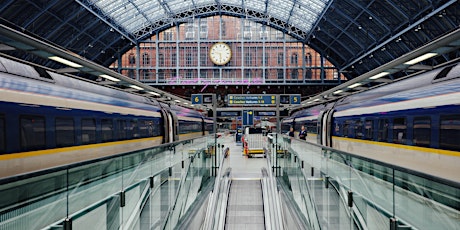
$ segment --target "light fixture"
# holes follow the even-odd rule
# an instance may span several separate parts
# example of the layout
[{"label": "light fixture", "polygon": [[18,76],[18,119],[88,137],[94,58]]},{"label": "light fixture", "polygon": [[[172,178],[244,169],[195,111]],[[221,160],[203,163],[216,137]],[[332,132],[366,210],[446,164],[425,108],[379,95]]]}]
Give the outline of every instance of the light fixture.
[{"label": "light fixture", "polygon": [[174,100],[175,102],[180,103],[180,100]]},{"label": "light fixture", "polygon": [[375,75],[369,78],[369,79],[374,80],[380,78],[389,74],[389,72],[382,72],[380,73]]},{"label": "light fixture", "polygon": [[57,56],[52,56],[48,58],[55,61],[56,61],[69,66],[71,67],[78,68],[82,68],[83,66],[79,64],[73,62],[62,58]]},{"label": "light fixture", "polygon": [[136,85],[130,85],[130,87],[138,90],[142,90],[144,89]]},{"label": "light fixture", "polygon": [[321,100],[318,98],[312,101],[316,101],[314,102]]},{"label": "light fixture", "polygon": [[437,53],[427,53],[423,55],[413,59],[404,63],[406,65],[412,65],[420,62],[424,60],[428,59],[437,55]]},{"label": "light fixture", "polygon": [[121,81],[120,80],[116,78],[105,74],[100,74],[102,75],[98,75],[101,77],[115,82]]},{"label": "light fixture", "polygon": [[353,89],[351,88],[355,88],[362,85],[361,83],[356,83],[354,84],[353,84],[347,87],[348,88]]},{"label": "light fixture", "polygon": [[339,94],[343,92],[343,90],[338,90],[334,92],[332,93],[334,94]]},{"label": "light fixture", "polygon": [[185,102],[182,104],[189,105],[187,104],[189,103]]},{"label": "light fixture", "polygon": [[155,96],[161,96],[161,94],[154,92],[147,92]]}]

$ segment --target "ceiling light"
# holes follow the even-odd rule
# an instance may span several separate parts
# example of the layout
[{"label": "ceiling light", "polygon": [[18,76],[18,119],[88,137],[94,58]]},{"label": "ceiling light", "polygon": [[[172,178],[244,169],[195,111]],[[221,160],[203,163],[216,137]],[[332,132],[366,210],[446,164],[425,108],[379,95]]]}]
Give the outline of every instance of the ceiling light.
[{"label": "ceiling light", "polygon": [[187,104],[189,103],[185,102],[182,104],[189,105]]},{"label": "ceiling light", "polygon": [[147,92],[155,96],[161,96],[161,94],[154,92]]},{"label": "ceiling light", "polygon": [[117,82],[120,81],[120,80],[116,78],[105,74],[102,74],[98,76],[100,76],[100,77],[113,81]]},{"label": "ceiling light", "polygon": [[318,99],[316,99],[312,101],[316,101],[314,102],[321,100],[317,98]]},{"label": "ceiling light", "polygon": [[420,62],[424,60],[428,59],[437,55],[437,53],[427,53],[423,55],[413,59],[404,63],[406,65],[412,65]]},{"label": "ceiling light", "polygon": [[144,89],[136,85],[130,85],[130,87],[138,90],[142,90]]},{"label": "ceiling light", "polygon": [[343,90],[338,90],[334,92],[332,93],[334,94],[339,94],[343,92]]},{"label": "ceiling light", "polygon": [[369,78],[370,79],[374,80],[380,78],[389,74],[389,72],[382,72],[380,73],[375,75]]},{"label": "ceiling light", "polygon": [[360,83],[357,83],[353,84],[347,87],[347,88],[351,88],[350,89],[363,85]]},{"label": "ceiling light", "polygon": [[69,67],[80,68],[84,66],[78,64],[62,58],[57,56],[52,56],[50,57],[49,58],[49,59],[59,62],[66,65],[71,66]]},{"label": "ceiling light", "polygon": [[180,103],[180,100],[174,100],[175,102]]}]

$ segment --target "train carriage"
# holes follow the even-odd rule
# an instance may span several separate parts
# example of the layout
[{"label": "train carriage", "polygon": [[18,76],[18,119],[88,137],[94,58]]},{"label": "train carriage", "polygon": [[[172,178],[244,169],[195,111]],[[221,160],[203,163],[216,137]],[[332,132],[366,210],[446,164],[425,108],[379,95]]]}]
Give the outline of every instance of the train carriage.
[{"label": "train carriage", "polygon": [[199,112],[179,107],[159,103],[148,98],[101,86],[80,79],[76,79],[53,72],[14,61],[4,58],[0,59],[0,177],[4,177],[97,158],[144,149],[186,138],[191,138],[205,135],[203,118]]},{"label": "train carriage", "polygon": [[291,116],[296,127],[303,125],[307,127],[314,121],[318,120],[318,126],[316,132],[307,128],[309,136],[318,134],[318,138],[315,142],[311,137],[307,140],[355,154],[455,181],[460,181],[460,143],[458,139],[460,135],[460,63],[424,73],[395,83],[346,97],[336,102],[308,108]]}]

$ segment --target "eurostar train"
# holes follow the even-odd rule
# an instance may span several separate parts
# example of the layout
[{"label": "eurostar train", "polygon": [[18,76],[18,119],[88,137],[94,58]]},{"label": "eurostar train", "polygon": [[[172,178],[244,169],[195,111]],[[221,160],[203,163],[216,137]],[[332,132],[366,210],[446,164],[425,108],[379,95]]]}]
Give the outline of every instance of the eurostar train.
[{"label": "eurostar train", "polygon": [[308,132],[307,141],[313,142],[365,157],[385,162],[454,181],[460,182],[460,63],[455,64],[437,69],[387,85],[349,96],[332,103],[318,105],[295,113],[290,117],[282,121],[283,132],[287,131],[292,125],[298,132],[303,124]]},{"label": "eurostar train", "polygon": [[212,120],[204,117],[196,111],[172,105],[163,104],[145,97],[124,92],[56,73],[8,59],[0,57],[0,177],[5,177],[71,163],[148,148],[162,144],[192,138],[209,134],[212,130]]}]

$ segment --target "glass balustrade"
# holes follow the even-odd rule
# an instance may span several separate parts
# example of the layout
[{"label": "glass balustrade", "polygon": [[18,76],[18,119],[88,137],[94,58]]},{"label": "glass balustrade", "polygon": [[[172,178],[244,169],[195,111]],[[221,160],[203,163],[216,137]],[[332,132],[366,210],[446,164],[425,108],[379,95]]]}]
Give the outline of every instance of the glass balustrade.
[{"label": "glass balustrade", "polygon": [[139,228],[157,229],[166,228],[166,220],[173,220],[169,223],[176,223],[187,210],[199,194],[202,186],[210,181],[213,164],[213,156],[212,152],[216,142],[214,136],[201,138],[162,145],[157,147],[86,162],[0,180],[0,229],[68,229],[69,225],[73,229],[117,229],[130,227]]},{"label": "glass balustrade", "polygon": [[457,229],[460,223],[460,184],[380,162],[372,160],[291,138],[284,135],[276,135],[271,144],[272,153],[277,152],[277,157],[271,161],[275,171],[279,170],[279,179],[287,187],[297,204],[308,220],[310,225],[314,229],[337,227],[341,229],[356,229],[364,226],[369,229],[390,229],[395,226],[419,229]]}]

